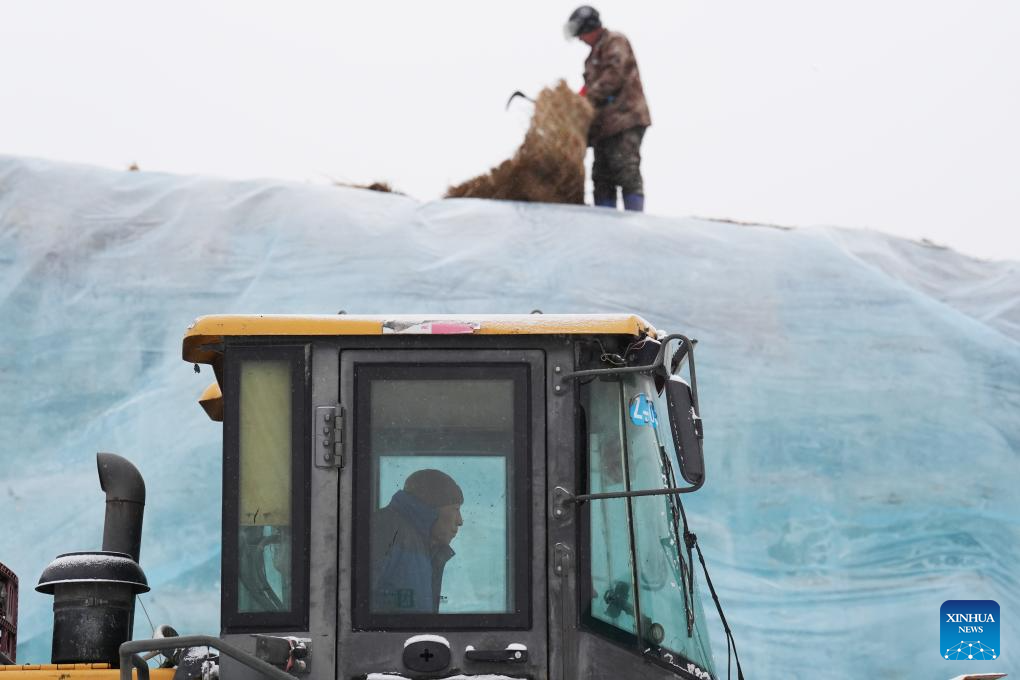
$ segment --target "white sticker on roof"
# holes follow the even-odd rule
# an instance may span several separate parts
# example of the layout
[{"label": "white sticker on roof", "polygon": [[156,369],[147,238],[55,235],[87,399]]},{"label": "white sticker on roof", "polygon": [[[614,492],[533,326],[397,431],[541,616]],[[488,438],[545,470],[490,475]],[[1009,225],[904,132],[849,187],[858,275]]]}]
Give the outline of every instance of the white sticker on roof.
[{"label": "white sticker on roof", "polygon": [[480,330],[480,323],[476,322],[448,321],[427,321],[418,322],[398,321],[387,321],[383,323],[382,328],[383,334],[432,334],[437,335],[470,334]]}]

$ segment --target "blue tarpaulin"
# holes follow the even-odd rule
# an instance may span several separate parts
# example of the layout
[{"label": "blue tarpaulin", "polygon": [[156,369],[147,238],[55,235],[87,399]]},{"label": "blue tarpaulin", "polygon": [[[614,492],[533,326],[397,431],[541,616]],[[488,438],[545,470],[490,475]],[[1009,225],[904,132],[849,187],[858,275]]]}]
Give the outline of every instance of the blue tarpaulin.
[{"label": "blue tarpaulin", "polygon": [[[215,313],[333,313],[636,312],[661,329],[698,338],[700,401],[705,424],[707,485],[685,501],[751,677],[941,677],[1003,668],[995,662],[948,663],[939,654],[939,610],[945,600],[985,599],[999,602],[1003,644],[1020,640],[1020,375],[1020,264],[981,262],[947,250],[871,232],[821,228],[787,230],[697,219],[669,219],[583,207],[463,200],[428,202],[351,188],[115,171],[0,156],[0,559],[22,577],[19,661],[49,661],[51,599],[31,590],[43,567],[59,553],[100,547],[103,505],[95,473],[95,451],[114,451],[136,462],[149,486],[141,560],[153,590],[141,598],[154,624],[169,623],[182,633],[217,633],[219,625],[220,424],[209,421],[194,400],[213,377],[208,369],[198,376],[179,358],[182,333],[194,316]],[[713,630],[717,667],[725,667],[724,635]],[[152,633],[139,610],[136,637]]]}]

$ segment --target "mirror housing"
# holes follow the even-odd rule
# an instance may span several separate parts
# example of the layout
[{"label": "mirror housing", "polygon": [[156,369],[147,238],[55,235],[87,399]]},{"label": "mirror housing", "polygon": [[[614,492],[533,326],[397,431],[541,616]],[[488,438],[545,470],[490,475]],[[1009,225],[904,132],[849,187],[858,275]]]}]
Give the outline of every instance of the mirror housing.
[{"label": "mirror housing", "polygon": [[703,448],[703,426],[696,407],[696,398],[690,385],[683,379],[675,375],[671,375],[665,385],[670,430],[678,457],[682,477],[689,483],[699,487],[704,483],[705,474]]}]

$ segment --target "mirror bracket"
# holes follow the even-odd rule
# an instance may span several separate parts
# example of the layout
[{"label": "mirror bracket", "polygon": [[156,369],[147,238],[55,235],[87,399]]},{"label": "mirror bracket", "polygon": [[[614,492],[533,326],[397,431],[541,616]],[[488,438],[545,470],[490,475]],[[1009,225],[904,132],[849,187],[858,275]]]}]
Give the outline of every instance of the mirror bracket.
[{"label": "mirror bracket", "polygon": [[[693,348],[698,342],[682,334],[671,334],[655,340],[660,346],[656,356],[652,363],[644,365],[597,369],[588,369],[563,373],[559,376],[561,381],[565,381],[587,377],[633,373],[658,373],[664,377],[669,377],[682,363],[685,358],[689,356],[693,358]],[[680,340],[681,344],[671,362],[671,367],[667,368],[665,364],[666,348],[671,340]]]},{"label": "mirror bracket", "polygon": [[556,519],[563,520],[568,517],[568,506],[575,502],[575,496],[563,486],[556,486],[553,491],[553,514]]}]

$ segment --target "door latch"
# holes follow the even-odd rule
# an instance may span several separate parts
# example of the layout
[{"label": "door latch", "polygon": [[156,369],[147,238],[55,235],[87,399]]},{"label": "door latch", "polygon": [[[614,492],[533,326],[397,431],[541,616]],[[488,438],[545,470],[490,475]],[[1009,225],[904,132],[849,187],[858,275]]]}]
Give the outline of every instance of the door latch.
[{"label": "door latch", "polygon": [[470,661],[488,663],[526,663],[528,660],[528,649],[524,644],[516,643],[512,643],[502,650],[479,650],[470,645],[466,647],[464,655],[466,660]]},{"label": "door latch", "polygon": [[315,420],[313,427],[315,438],[313,459],[316,467],[323,468],[336,467],[341,469],[344,465],[343,457],[344,429],[344,408],[338,404],[337,406],[320,406],[315,408]]},{"label": "door latch", "polygon": [[572,558],[572,549],[567,545],[561,542],[557,542],[554,546],[553,565],[554,571],[557,576],[563,576],[567,575],[571,568]]}]

